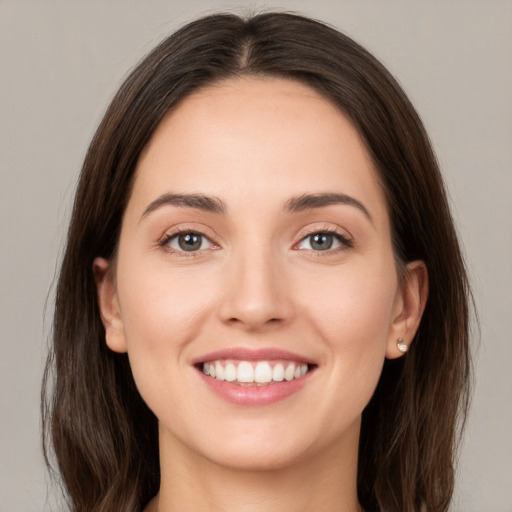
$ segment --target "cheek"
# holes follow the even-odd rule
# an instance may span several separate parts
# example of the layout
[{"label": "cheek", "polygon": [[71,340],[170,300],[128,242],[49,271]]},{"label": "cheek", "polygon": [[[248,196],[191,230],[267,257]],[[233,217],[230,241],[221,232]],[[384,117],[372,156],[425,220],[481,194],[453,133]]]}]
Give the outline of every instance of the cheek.
[{"label": "cheek", "polygon": [[339,386],[342,379],[345,384],[349,381],[351,389],[359,389],[369,399],[379,379],[385,357],[386,346],[392,321],[398,283],[392,257],[388,261],[377,261],[372,265],[354,265],[334,269],[330,274],[318,275],[313,288],[304,282],[303,289],[296,294],[303,297],[302,311],[315,330],[315,336],[324,346],[327,354],[325,364],[331,366],[333,386]]},{"label": "cheek", "polygon": [[211,301],[212,277],[207,269],[195,268],[193,272],[189,266],[178,267],[169,263],[163,254],[141,254],[127,247],[119,261],[117,272],[118,280],[117,288],[128,346],[143,343],[156,349],[163,341],[166,347],[172,346],[194,335],[194,331],[200,324],[199,320],[204,314],[208,305]]},{"label": "cheek", "polygon": [[166,378],[170,391],[179,385],[180,380],[188,367],[184,362],[190,342],[198,337],[205,324],[205,320],[211,307],[213,286],[207,276],[196,273],[175,271],[170,272],[167,265],[151,261],[133,266],[128,258],[119,262],[117,286],[125,337],[133,375],[141,393],[151,407],[150,388],[158,389],[159,380]]},{"label": "cheek", "polygon": [[361,259],[353,264],[331,269],[327,272],[320,272],[307,282],[303,280],[302,289],[298,292],[304,301],[303,307],[317,318],[316,324],[323,330],[328,338],[334,342],[351,343],[364,347],[374,342],[381,343],[385,340],[391,323],[394,303],[396,296],[398,283],[393,261],[390,257],[382,261],[377,261],[369,265]]}]

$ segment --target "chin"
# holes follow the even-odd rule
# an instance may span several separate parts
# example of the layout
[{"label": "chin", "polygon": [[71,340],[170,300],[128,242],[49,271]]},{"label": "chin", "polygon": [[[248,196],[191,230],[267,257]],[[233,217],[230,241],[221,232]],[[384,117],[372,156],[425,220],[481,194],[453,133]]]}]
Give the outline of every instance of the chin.
[{"label": "chin", "polygon": [[[246,426],[246,432],[251,434],[239,435],[228,434],[217,432],[212,434],[207,442],[198,439],[195,451],[216,465],[239,471],[252,472],[278,471],[293,468],[297,468],[303,464],[311,464],[317,457],[332,456],[334,452],[346,453],[348,446],[357,446],[358,440],[360,423],[358,418],[352,425],[347,426],[345,433],[330,431],[329,427],[321,428],[317,425],[301,425],[300,421],[283,421],[278,427],[274,422],[270,425],[253,425],[250,429]],[[286,425],[284,429],[282,423]]]},{"label": "chin", "polygon": [[268,446],[260,447],[245,447],[245,449],[230,450],[223,453],[210,454],[209,460],[219,466],[242,472],[264,472],[284,470],[298,464],[307,457],[309,450],[288,448],[286,449],[279,449],[273,446]]}]

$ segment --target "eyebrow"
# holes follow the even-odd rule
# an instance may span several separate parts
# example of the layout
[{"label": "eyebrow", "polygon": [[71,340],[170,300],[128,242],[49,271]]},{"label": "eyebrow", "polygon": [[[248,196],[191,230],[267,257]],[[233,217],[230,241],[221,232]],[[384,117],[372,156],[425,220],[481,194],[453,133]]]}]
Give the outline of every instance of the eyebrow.
[{"label": "eyebrow", "polygon": [[[219,198],[196,193],[186,194],[167,193],[160,196],[149,204],[141,216],[141,220],[160,207],[168,205],[180,207],[188,207],[219,214],[225,214],[227,210],[226,204]],[[373,220],[368,210],[362,202],[348,195],[340,193],[318,193],[314,194],[305,194],[291,198],[284,203],[284,211],[294,213],[339,204],[352,206],[360,210],[368,219],[373,225]]]},{"label": "eyebrow", "polygon": [[300,196],[289,199],[284,206],[285,211],[292,213],[339,204],[352,206],[360,210],[367,218],[373,224],[372,216],[362,202],[348,195],[340,193],[320,193],[316,194],[304,194]]},{"label": "eyebrow", "polygon": [[167,205],[182,207],[188,207],[214,213],[219,213],[221,214],[226,212],[226,206],[224,202],[218,198],[208,196],[201,194],[183,194],[167,193],[160,196],[149,204],[143,213],[140,220],[147,216],[152,212],[161,207]]}]

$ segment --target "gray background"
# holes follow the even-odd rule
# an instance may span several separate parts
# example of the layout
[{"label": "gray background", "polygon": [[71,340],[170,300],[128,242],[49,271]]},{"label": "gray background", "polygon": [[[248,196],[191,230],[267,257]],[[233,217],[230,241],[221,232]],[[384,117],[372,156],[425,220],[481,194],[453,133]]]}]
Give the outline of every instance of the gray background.
[{"label": "gray background", "polygon": [[39,390],[52,307],[51,293],[45,315],[45,304],[66,229],[76,179],[86,148],[107,104],[128,70],[166,34],[200,14],[230,8],[240,13],[265,8],[282,8],[299,11],[329,22],[358,40],[384,62],[403,84],[427,126],[446,177],[454,213],[465,249],[481,320],[481,344],[476,357],[476,383],[473,406],[462,452],[454,512],[512,512],[512,409],[512,342],[508,326],[512,313],[511,291],[512,219],[512,2],[508,0],[421,1],[417,0],[357,0],[281,1],[276,4],[204,1],[180,2],[176,0],[116,1],[72,1],[0,0],[0,226],[1,232],[0,281],[0,512],[39,512],[55,500],[52,490],[47,496],[47,481],[40,452],[39,429]]}]

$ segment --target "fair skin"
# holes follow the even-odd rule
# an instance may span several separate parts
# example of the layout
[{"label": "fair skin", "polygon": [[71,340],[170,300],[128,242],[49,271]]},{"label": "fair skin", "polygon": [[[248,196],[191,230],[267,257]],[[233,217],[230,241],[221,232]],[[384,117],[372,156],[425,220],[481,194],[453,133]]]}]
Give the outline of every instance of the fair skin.
[{"label": "fair skin", "polygon": [[[357,456],[361,415],[378,382],[384,359],[400,357],[396,338],[413,339],[427,296],[426,268],[420,261],[407,264],[408,279],[398,280],[386,202],[372,162],[355,128],[335,106],[305,85],[282,79],[242,78],[207,87],[189,96],[162,122],[140,158],[132,192],[123,219],[116,262],[96,258],[95,271],[107,345],[115,352],[127,352],[139,392],[159,420],[161,489],[146,511],[170,512],[188,510],[235,512],[360,511],[356,490]],[[208,373],[211,366],[227,374],[228,363],[239,369],[242,361],[271,371],[272,381],[260,384],[223,381]],[[277,366],[300,368],[290,381],[272,373]]]}]

